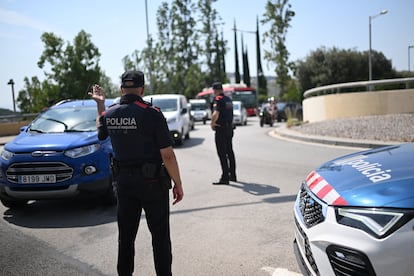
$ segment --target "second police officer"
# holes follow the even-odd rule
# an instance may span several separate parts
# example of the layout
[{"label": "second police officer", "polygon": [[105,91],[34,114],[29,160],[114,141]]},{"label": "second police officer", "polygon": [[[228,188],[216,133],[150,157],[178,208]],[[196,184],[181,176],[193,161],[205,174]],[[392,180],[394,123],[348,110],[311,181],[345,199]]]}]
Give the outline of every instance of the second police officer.
[{"label": "second police officer", "polygon": [[118,203],[117,207],[118,237],[118,253],[117,270],[119,275],[132,275],[134,270],[135,240],[140,221],[142,210],[144,210],[148,227],[151,233],[156,275],[172,275],[171,268],[172,260],[169,215],[170,211],[169,202],[169,191],[172,179],[174,183],[172,190],[174,205],[183,199],[183,190],[177,161],[172,146],[172,142],[166,121],[161,111],[141,99],[144,94],[144,74],[140,71],[127,71],[122,76],[122,83],[121,88],[122,96],[119,103],[105,111],[105,94],[99,85],[95,85],[91,94],[92,98],[97,102],[98,114],[97,122],[99,139],[110,137],[115,156],[113,170],[117,180],[116,189]]},{"label": "second police officer", "polygon": [[221,177],[217,182],[213,182],[214,185],[229,184],[229,181],[237,181],[236,172],[236,164],[232,141],[234,132],[233,121],[233,107],[232,100],[224,94],[222,85],[220,82],[216,82],[211,85],[214,91],[215,97],[213,105],[213,112],[211,120],[211,127],[215,132],[215,143],[222,171]]}]

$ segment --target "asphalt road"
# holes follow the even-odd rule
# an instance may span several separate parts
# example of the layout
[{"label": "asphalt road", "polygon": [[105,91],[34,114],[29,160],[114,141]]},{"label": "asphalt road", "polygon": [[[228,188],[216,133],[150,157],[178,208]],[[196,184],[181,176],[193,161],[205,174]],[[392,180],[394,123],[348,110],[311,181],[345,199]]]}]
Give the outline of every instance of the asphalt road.
[{"label": "asphalt road", "polygon": [[[257,118],[249,118],[247,126],[238,126],[235,131],[234,144],[239,182],[224,186],[214,186],[210,184],[220,177],[219,161],[216,154],[212,131],[207,124],[197,123],[190,140],[184,141],[184,145],[175,149],[181,170],[185,195],[184,200],[171,208],[171,229],[173,248],[173,274],[186,276],[237,275],[300,275],[293,252],[293,219],[292,208],[300,183],[315,166],[329,159],[356,151],[358,149],[304,143],[272,137],[268,132],[281,125],[260,127]],[[4,275],[116,275],[117,235],[115,208],[101,206],[96,200],[60,200],[32,202],[29,207],[22,210],[10,210],[0,205],[0,265]],[[135,275],[154,275],[150,237],[143,214],[136,244]]]}]

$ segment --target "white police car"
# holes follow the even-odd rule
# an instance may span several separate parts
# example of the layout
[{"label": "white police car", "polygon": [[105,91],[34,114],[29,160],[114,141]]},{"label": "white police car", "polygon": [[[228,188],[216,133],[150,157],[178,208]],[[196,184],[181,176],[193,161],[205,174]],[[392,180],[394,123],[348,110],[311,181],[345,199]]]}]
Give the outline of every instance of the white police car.
[{"label": "white police car", "polygon": [[295,234],[294,248],[297,259],[304,275],[375,275],[380,276],[413,275],[414,271],[414,143],[378,148],[349,155],[327,162],[310,173],[302,184],[294,206]]}]

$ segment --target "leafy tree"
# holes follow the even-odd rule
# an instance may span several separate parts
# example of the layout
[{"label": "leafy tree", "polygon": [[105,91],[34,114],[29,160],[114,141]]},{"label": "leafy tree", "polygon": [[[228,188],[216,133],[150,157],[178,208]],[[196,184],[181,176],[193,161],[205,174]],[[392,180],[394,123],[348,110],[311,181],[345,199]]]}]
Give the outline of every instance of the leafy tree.
[{"label": "leafy tree", "polygon": [[196,21],[192,16],[195,12],[195,6],[190,0],[180,1],[177,0],[172,2],[171,7],[167,2],[163,2],[157,11],[158,41],[149,40],[150,52],[148,47],[140,51],[135,51],[130,57],[126,56],[123,60],[125,68],[134,68],[148,71],[148,60],[151,65],[152,77],[151,85],[154,93],[160,94],[165,93],[172,93],[185,94],[189,96],[199,90],[200,85],[205,81],[197,59],[200,47],[196,43],[198,40],[198,32],[194,32]]},{"label": "leafy tree", "polygon": [[172,48],[172,27],[170,23],[172,20],[170,11],[169,6],[167,2],[162,2],[160,7],[158,8],[157,13],[158,40],[155,44],[153,57],[144,56],[143,58],[153,58],[154,64],[153,79],[154,77],[154,93],[169,93],[169,80],[171,73],[173,69],[172,64],[173,55]]},{"label": "leafy tree", "polygon": [[[393,78],[397,77],[397,72],[393,69],[391,60],[387,59],[383,53],[373,50],[371,54],[372,54],[371,58],[372,62],[372,72],[373,80]],[[368,60],[369,51],[364,51],[363,53],[365,60]]]},{"label": "leafy tree", "polygon": [[200,11],[199,22],[201,22],[200,37],[201,42],[199,46],[200,50],[201,63],[205,65],[206,72],[204,74],[205,81],[203,87],[209,86],[213,81],[222,81],[225,76],[225,71],[223,71],[223,65],[221,57],[222,53],[222,46],[220,43],[217,27],[219,23],[220,18],[216,9],[213,8],[212,4],[218,0],[199,0],[197,5]]},{"label": "leafy tree", "polygon": [[50,81],[45,80],[41,83],[37,77],[32,77],[30,81],[28,77],[24,77],[24,89],[20,91],[17,100],[19,108],[22,113],[35,113],[39,112],[45,108],[63,99],[59,95],[60,91],[58,86],[49,82]]},{"label": "leafy tree", "polygon": [[268,60],[271,63],[275,65],[276,81],[281,90],[279,96],[281,99],[286,91],[289,80],[290,82],[289,70],[292,64],[289,61],[289,53],[285,44],[287,31],[290,26],[290,22],[295,14],[291,9],[291,5],[289,4],[289,0],[278,0],[273,3],[269,0],[266,2],[266,11],[264,15],[264,19],[260,22],[264,24],[270,23],[270,29],[264,33],[264,39],[269,41],[270,43],[271,50],[265,50],[264,58]]},{"label": "leafy tree", "polygon": [[288,102],[298,102],[298,103],[302,102],[303,99],[302,94],[299,89],[299,83],[296,79],[292,78],[291,78],[288,84],[286,93],[283,95],[283,99],[281,100]]},{"label": "leafy tree", "polygon": [[194,32],[196,25],[196,20],[192,15],[196,13],[196,8],[191,0],[174,0],[171,7],[172,19],[171,23],[172,25],[172,51],[175,53],[172,61],[174,74],[171,77],[171,83],[170,83],[172,91],[179,94],[183,94],[185,87],[187,89],[186,76],[191,67],[198,64],[197,56],[199,50],[196,41],[198,41],[198,32]]},{"label": "leafy tree", "polygon": [[129,55],[125,56],[122,60],[124,69],[124,71],[133,70],[140,70],[140,68],[143,64],[143,56],[139,50],[135,50],[132,54],[128,56]]},{"label": "leafy tree", "polygon": [[[37,95],[41,93],[42,89],[41,88],[41,84],[37,77],[32,77],[32,83],[30,83],[30,80],[26,77],[25,76],[24,81],[26,90],[22,90],[20,91],[16,100],[21,111],[23,113],[39,112],[41,110],[42,106],[38,106],[36,107],[33,101],[35,97],[33,96],[37,94]],[[46,107],[46,103],[42,105]]]},{"label": "leafy tree", "polygon": [[63,40],[52,33],[47,32],[42,34],[41,39],[44,44],[45,48],[38,62],[38,66],[42,69],[47,68],[51,71],[45,71],[45,80],[41,83],[37,77],[24,78],[25,88],[19,92],[17,101],[20,108],[23,112],[37,112],[52,102],[64,99],[73,98],[81,99],[87,97],[87,93],[93,84],[97,83],[101,84],[108,93],[109,96],[118,94],[110,80],[99,67],[99,59],[100,55],[98,50],[91,41],[90,35],[83,31],[80,31],[73,41],[73,45],[69,43],[65,44]]},{"label": "leafy tree", "polygon": [[[151,83],[156,94],[169,93],[177,93],[184,94],[189,98],[193,97],[204,87],[216,80],[226,80],[224,57],[226,51],[225,46],[226,42],[220,37],[217,30],[218,22],[217,12],[211,5],[217,0],[198,0],[197,5],[190,0],[181,1],[175,0],[170,5],[166,2],[162,3],[157,11],[158,41],[150,39],[151,51],[145,48],[141,51],[136,51],[123,59],[125,68],[140,68],[148,73],[148,60],[153,63]],[[198,25],[196,19],[198,14],[199,18]]]},{"label": "leafy tree", "polygon": [[[214,39],[216,34],[216,25],[215,27],[216,22],[217,10],[213,9],[211,3],[218,0],[198,0],[198,7],[201,13],[200,20],[198,20],[202,23],[202,27],[199,33],[204,36],[200,39],[204,40],[204,46],[200,47],[200,52],[202,52],[205,56],[207,68],[210,72],[214,70],[214,59],[213,55],[215,51]],[[215,80],[208,77],[206,79],[206,83],[210,83]]]},{"label": "leafy tree", "polygon": [[[368,80],[368,51],[360,52],[350,49],[339,49],[335,47],[328,49],[322,47],[312,51],[305,59],[296,62],[295,76],[297,77],[302,92],[315,87],[339,83],[351,82]],[[387,59],[382,53],[376,51],[372,51],[372,65],[373,79],[381,79],[398,77],[392,66],[391,61]]]},{"label": "leafy tree", "polygon": [[60,96],[63,98],[84,98],[88,88],[95,83],[99,83],[102,73],[98,63],[100,55],[99,51],[93,44],[90,39],[90,35],[83,31],[80,31],[73,41],[73,46],[69,43],[65,46],[63,40],[57,37],[52,33],[44,33],[41,38],[46,47],[39,60],[38,65],[42,69],[48,63],[52,71],[51,73],[45,73],[47,77],[55,81],[60,88]]},{"label": "leafy tree", "polygon": [[45,80],[42,82],[39,81],[38,77],[32,77],[29,81],[29,77],[24,77],[24,89],[20,91],[17,100],[20,109],[22,113],[36,113],[41,111],[45,108],[51,105],[56,103],[64,99],[59,96],[60,91],[58,85],[54,84],[47,80]]}]

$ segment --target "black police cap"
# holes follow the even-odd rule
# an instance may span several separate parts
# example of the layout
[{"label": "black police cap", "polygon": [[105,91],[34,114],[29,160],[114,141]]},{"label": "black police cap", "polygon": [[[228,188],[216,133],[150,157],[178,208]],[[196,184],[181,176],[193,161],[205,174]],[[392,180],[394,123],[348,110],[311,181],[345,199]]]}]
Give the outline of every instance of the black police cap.
[{"label": "black police cap", "polygon": [[[143,87],[145,83],[144,79],[144,75],[142,71],[127,71],[122,75],[121,80],[121,87],[126,88],[130,88]],[[128,85],[126,84],[127,82],[128,84]],[[131,83],[132,81],[132,85]]]},{"label": "black police cap", "polygon": [[215,90],[222,90],[223,88],[221,83],[219,82],[215,82],[212,84],[212,88]]}]

